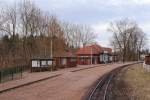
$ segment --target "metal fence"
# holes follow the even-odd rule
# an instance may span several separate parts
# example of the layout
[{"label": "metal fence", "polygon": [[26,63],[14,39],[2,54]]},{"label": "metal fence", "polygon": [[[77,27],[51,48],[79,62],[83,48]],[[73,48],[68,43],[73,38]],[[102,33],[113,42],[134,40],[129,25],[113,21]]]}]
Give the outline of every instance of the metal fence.
[{"label": "metal fence", "polygon": [[18,67],[6,68],[0,69],[0,83],[6,82],[12,80],[22,78],[23,73],[26,69],[27,70],[28,67],[26,66],[16,66]]}]

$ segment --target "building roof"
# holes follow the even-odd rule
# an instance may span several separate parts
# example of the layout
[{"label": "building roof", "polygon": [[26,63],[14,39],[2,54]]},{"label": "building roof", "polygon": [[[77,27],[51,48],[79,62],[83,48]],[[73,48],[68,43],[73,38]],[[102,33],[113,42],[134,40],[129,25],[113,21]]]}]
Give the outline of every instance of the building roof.
[{"label": "building roof", "polygon": [[112,53],[112,49],[110,48],[103,47],[103,51],[108,51],[109,55],[110,54]]},{"label": "building roof", "polygon": [[77,52],[77,54],[99,54],[102,50],[101,46],[97,45],[93,45],[89,46],[86,46],[82,48],[80,48]]},{"label": "building roof", "polygon": [[33,60],[52,60],[54,59],[49,56],[43,56],[45,55],[41,56],[35,56],[30,59]]},{"label": "building roof", "polygon": [[76,56],[73,52],[69,51],[67,52],[62,52],[54,55],[54,57],[76,57]]},{"label": "building roof", "polygon": [[102,46],[95,44],[90,46],[86,46],[84,47],[79,49],[76,54],[78,55],[81,54],[85,55],[88,54],[99,54],[105,52],[103,51],[108,51],[109,54],[110,52],[111,54],[112,50],[111,48],[100,47]]}]

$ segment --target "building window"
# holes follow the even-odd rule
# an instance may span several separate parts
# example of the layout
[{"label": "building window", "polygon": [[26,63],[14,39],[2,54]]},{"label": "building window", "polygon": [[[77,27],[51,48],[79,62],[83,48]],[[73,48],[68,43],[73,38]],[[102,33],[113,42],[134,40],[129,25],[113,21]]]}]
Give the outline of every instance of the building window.
[{"label": "building window", "polygon": [[84,58],[79,59],[82,61],[80,62],[84,62]]},{"label": "building window", "polygon": [[108,53],[108,51],[104,51],[104,53]]},{"label": "building window", "polygon": [[113,61],[113,57],[111,55],[110,57],[110,61]]},{"label": "building window", "polygon": [[52,61],[48,61],[48,65],[52,65]]},{"label": "building window", "polygon": [[103,60],[103,55],[101,53],[100,58],[100,62],[104,61]]},{"label": "building window", "polygon": [[32,67],[38,67],[37,61],[32,61]]},{"label": "building window", "polygon": [[64,58],[60,61],[62,61],[62,65],[66,65],[67,61],[67,60],[68,59]]},{"label": "building window", "polygon": [[76,62],[76,59],[75,58],[71,58],[70,62],[71,61],[72,62]]},{"label": "building window", "polygon": [[47,66],[46,61],[41,61],[41,65],[44,66],[46,66],[46,64]]},{"label": "building window", "polygon": [[108,62],[108,55],[105,54],[104,57],[104,62]]}]

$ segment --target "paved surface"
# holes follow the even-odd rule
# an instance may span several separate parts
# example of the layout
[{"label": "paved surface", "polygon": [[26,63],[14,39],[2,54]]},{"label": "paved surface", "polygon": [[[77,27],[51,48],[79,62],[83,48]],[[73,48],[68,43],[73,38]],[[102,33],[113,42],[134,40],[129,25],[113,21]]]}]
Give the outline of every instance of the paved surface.
[{"label": "paved surface", "polygon": [[106,66],[104,65],[85,65],[87,66],[82,65],[78,65],[77,67],[63,69],[57,70],[59,71],[49,72],[50,71],[44,72],[37,72],[33,73],[27,72],[23,73],[23,78],[21,79],[11,81],[0,84],[0,92],[4,92],[3,91],[8,89],[17,87],[28,84],[33,83],[37,81],[43,80],[45,79],[52,78],[58,76],[67,72],[77,71],[85,69],[89,68],[87,69],[92,68],[98,66]]},{"label": "paved surface", "polygon": [[[5,84],[1,84],[0,89],[8,88],[11,84],[15,84],[15,82],[18,86],[22,80],[22,84],[27,82],[56,75],[59,74],[61,74],[62,75],[52,78],[39,82],[22,87],[9,91],[5,92],[0,94],[0,99],[3,100],[82,100],[82,99],[85,95],[89,89],[97,79],[99,79],[104,73],[108,72],[113,69],[122,65],[123,64],[112,64],[110,65],[105,66],[103,65],[85,66],[80,66],[76,68],[71,68],[49,73],[50,72],[39,73],[31,74],[29,79],[29,76],[26,76],[24,79],[6,83]],[[80,70],[83,69],[85,70]]]}]

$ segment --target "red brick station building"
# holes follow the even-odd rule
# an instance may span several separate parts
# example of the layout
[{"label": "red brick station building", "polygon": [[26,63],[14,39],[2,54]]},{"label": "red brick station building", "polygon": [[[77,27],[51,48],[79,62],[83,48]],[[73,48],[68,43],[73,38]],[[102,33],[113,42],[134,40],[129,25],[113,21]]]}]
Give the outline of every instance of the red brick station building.
[{"label": "red brick station building", "polygon": [[113,59],[112,54],[112,50],[111,48],[101,47],[100,45],[94,44],[96,45],[86,46],[84,47],[79,49],[76,54],[77,56],[77,64],[79,65],[83,65],[96,64],[107,63],[112,62]]}]

